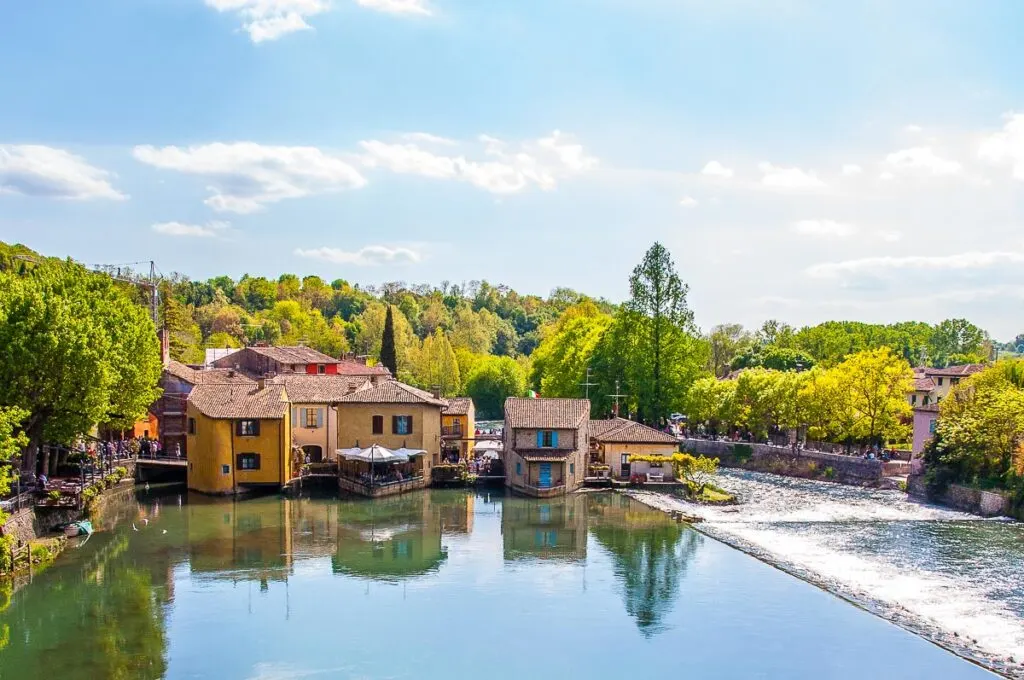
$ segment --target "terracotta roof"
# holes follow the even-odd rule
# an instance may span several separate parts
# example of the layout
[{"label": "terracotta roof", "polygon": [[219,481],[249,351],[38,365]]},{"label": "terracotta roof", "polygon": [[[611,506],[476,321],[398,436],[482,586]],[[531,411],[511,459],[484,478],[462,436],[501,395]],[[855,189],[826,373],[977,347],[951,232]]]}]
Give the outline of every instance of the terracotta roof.
[{"label": "terracotta roof", "polygon": [[922,371],[928,376],[957,377],[964,377],[972,375],[985,369],[985,364],[967,364],[965,365],[950,366],[945,368],[926,368]]},{"label": "terracotta roof", "polygon": [[390,371],[385,367],[381,365],[369,366],[362,362],[349,359],[337,360],[338,374],[342,375],[363,376],[375,376],[390,375]]},{"label": "terracotta roof", "polygon": [[352,393],[337,399],[338,403],[377,403],[381,404],[396,403],[419,403],[442,407],[446,406],[446,402],[436,398],[430,393],[400,382],[396,380],[390,380],[374,385],[367,383],[361,388]]},{"label": "terracotta roof", "polygon": [[261,390],[256,384],[243,385],[235,384],[217,384],[205,383],[194,387],[187,401],[203,414],[211,418],[226,419],[236,418],[275,419],[283,417],[288,408],[287,397],[284,386],[271,383]]},{"label": "terracotta roof", "polygon": [[672,435],[630,420],[619,418],[615,418],[607,420],[590,420],[590,438],[603,442],[628,443],[677,444],[676,438]]},{"label": "terracotta roof", "polygon": [[167,366],[165,367],[164,372],[170,375],[193,385],[199,384],[200,379],[197,375],[199,371],[178,361],[170,360]]},{"label": "terracotta roof", "polygon": [[452,398],[446,399],[447,405],[441,410],[444,414],[453,416],[460,415],[468,415],[470,407],[474,404],[469,397],[456,397]]},{"label": "terracotta roof", "polygon": [[310,404],[319,404],[336,402],[343,397],[352,393],[367,384],[367,378],[343,375],[330,375],[286,374],[277,377],[272,381],[276,384],[284,384],[290,401],[295,403]]},{"label": "terracotta roof", "polygon": [[933,380],[928,377],[915,377],[914,382],[914,390],[928,392],[932,391],[936,386]]},{"label": "terracotta roof", "polygon": [[196,369],[177,361],[171,360],[165,369],[166,373],[192,385],[197,385],[209,383],[218,384],[248,384],[254,382],[251,378],[240,372],[233,369]]},{"label": "terracotta roof", "polygon": [[302,346],[269,346],[265,347],[250,347],[246,349],[283,364],[340,363],[339,360],[308,347]]},{"label": "terracotta roof", "polygon": [[576,429],[588,418],[590,411],[590,401],[585,399],[540,398],[532,399],[511,397],[506,400],[504,408],[506,428],[535,428]]}]

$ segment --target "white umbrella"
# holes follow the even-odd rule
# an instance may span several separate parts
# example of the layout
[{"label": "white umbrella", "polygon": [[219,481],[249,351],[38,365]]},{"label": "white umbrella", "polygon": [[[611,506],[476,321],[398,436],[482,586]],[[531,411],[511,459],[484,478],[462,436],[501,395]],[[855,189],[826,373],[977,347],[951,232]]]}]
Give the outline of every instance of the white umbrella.
[{"label": "white umbrella", "polygon": [[367,449],[354,448],[337,450],[337,454],[343,457],[347,460],[355,460],[372,463],[389,463],[408,462],[409,456],[401,452],[403,450],[393,451],[382,446],[375,444]]},{"label": "white umbrella", "polygon": [[402,447],[393,451],[397,455],[404,455],[407,459],[410,458],[415,457],[426,454],[427,451],[420,449],[410,449]]},{"label": "white umbrella", "polygon": [[497,459],[503,449],[503,443],[498,441],[483,441],[473,447],[473,451],[479,454],[483,457]]}]

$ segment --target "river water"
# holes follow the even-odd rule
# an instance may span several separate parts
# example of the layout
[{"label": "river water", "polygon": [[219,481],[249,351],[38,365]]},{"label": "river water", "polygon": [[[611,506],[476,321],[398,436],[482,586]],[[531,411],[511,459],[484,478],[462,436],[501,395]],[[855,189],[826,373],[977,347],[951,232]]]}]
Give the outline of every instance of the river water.
[{"label": "river water", "polygon": [[[55,564],[12,595],[0,589],[0,678],[62,680],[188,678],[291,680],[303,678],[838,678],[921,678],[951,680],[992,677],[984,670],[897,626],[622,495],[595,492],[547,502],[465,491],[428,491],[372,502],[326,498],[229,500],[155,491],[142,495],[80,547],[70,547]],[[911,576],[919,562],[937,559],[950,568],[949,580],[995,524],[937,515],[929,525],[940,537],[930,539],[899,516],[868,519],[891,499],[868,500],[861,491],[792,491],[834,503],[828,523],[784,503],[793,521],[774,522],[768,515],[772,501],[757,498],[767,482],[739,476],[728,479],[752,498],[746,519],[725,512],[707,527],[757,543],[765,531],[798,546],[802,524],[814,536],[827,524],[833,528],[835,554],[847,554],[861,546],[872,555],[857,558],[877,571],[884,563]],[[1020,596],[1015,591],[993,615],[1010,624]],[[885,547],[893,538],[905,546],[904,556]],[[956,535],[937,549],[944,527]]]},{"label": "river water", "polygon": [[700,507],[681,503],[688,511],[706,518],[701,530],[856,602],[893,621],[969,657],[1011,675],[1024,677],[1024,542],[1024,524],[1002,519],[986,519],[908,500],[902,492],[876,490],[748,472],[724,470],[717,483],[739,496],[742,505],[734,507]]}]

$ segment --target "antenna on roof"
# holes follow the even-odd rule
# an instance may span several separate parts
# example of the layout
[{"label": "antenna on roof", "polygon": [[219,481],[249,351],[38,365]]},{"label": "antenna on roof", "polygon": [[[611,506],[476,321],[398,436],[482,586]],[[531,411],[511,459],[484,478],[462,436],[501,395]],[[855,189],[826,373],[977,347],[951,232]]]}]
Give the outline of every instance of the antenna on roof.
[{"label": "antenna on roof", "polygon": [[630,395],[620,393],[620,386],[619,381],[620,380],[616,379],[615,384],[615,394],[607,395],[609,397],[615,399],[614,408],[614,414],[616,418],[619,417],[619,399],[622,398],[627,397]]},{"label": "antenna on roof", "polygon": [[579,384],[585,387],[585,398],[589,400],[589,391],[591,386],[597,386],[597,383],[591,382],[591,369],[588,365],[586,372],[586,377],[585,382]]}]

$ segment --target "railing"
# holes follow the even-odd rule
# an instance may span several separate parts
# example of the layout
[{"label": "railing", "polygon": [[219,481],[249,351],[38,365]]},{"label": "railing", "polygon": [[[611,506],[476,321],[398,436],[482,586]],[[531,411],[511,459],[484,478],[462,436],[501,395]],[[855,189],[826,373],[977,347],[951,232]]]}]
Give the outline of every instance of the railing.
[{"label": "railing", "polygon": [[0,500],[0,510],[7,512],[15,512],[27,507],[34,505],[34,499],[36,494],[35,490],[28,490],[11,497]]}]

